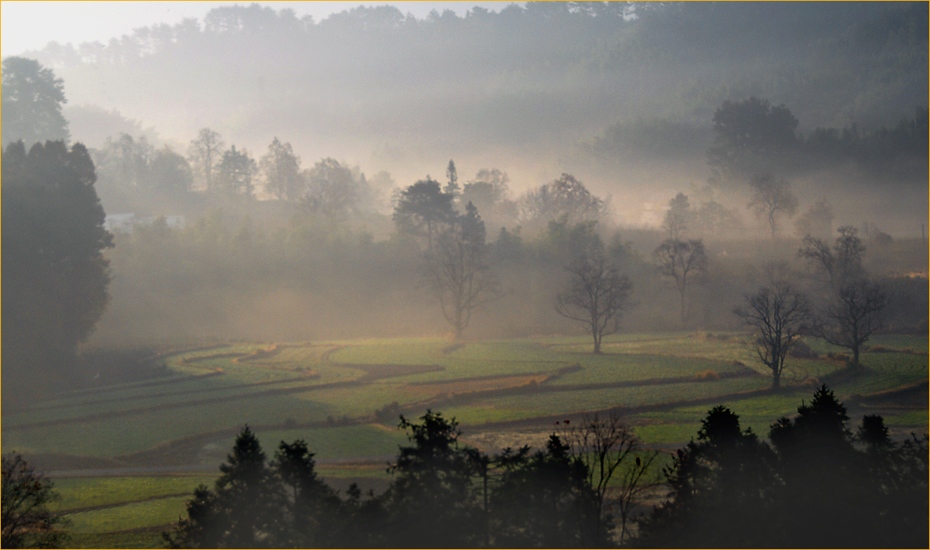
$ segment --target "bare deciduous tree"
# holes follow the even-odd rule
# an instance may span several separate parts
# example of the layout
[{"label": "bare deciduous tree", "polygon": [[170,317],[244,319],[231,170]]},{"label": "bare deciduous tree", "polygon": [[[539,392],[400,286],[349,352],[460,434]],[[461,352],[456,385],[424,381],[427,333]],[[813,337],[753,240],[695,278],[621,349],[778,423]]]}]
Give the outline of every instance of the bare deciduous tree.
[{"label": "bare deciduous tree", "polygon": [[600,354],[602,337],[617,332],[621,315],[628,306],[630,293],[632,286],[628,277],[620,274],[618,268],[609,262],[604,251],[603,244],[598,237],[565,268],[570,274],[568,288],[557,296],[556,310],[561,316],[586,324],[591,333],[594,343],[593,353]]},{"label": "bare deciduous tree", "polygon": [[766,286],[762,287],[754,294],[745,296],[745,305],[735,308],[734,313],[753,329],[754,343],[753,348],[764,365],[772,371],[773,377],[772,390],[778,391],[787,355],[792,345],[807,327],[810,315],[808,300],[801,294],[793,290],[787,282],[775,279]]},{"label": "bare deciduous tree", "polygon": [[224,146],[224,142],[218,133],[208,128],[202,128],[196,138],[190,142],[188,149],[188,159],[192,166],[194,172],[202,176],[206,191],[213,191],[213,176],[216,166],[220,161]]},{"label": "bare deciduous tree", "polygon": [[869,339],[873,333],[882,328],[884,323],[883,312],[888,303],[888,296],[881,284],[860,278],[843,284],[838,290],[832,301],[825,307],[811,329],[812,333],[835,345],[849,349],[853,354],[851,366],[860,366],[860,354],[862,347]]},{"label": "bare deciduous tree", "polygon": [[702,239],[684,241],[674,238],[664,240],[654,251],[652,256],[660,274],[673,280],[680,295],[680,317],[682,325],[686,323],[687,313],[687,291],[690,277],[707,270],[707,259]]},{"label": "bare deciduous tree", "polygon": [[454,329],[456,339],[460,338],[470,321],[473,312],[496,296],[496,280],[488,264],[488,249],[485,239],[485,228],[476,208],[469,202],[465,214],[455,217],[451,223],[442,226],[426,256],[427,276],[440,301],[443,314]]},{"label": "bare deciduous tree", "polygon": [[857,229],[851,226],[843,226],[837,230],[839,234],[832,248],[822,240],[809,235],[804,236],[802,247],[798,251],[799,256],[806,259],[825,275],[830,286],[834,291],[838,291],[847,281],[861,277],[864,273],[862,265],[862,256],[865,251],[865,247],[859,238]]},{"label": "bare deciduous tree", "polygon": [[784,179],[776,180],[772,175],[756,175],[751,179],[750,184],[753,193],[752,198],[748,205],[760,217],[765,217],[770,227],[772,240],[775,240],[778,224],[778,217],[782,215],[793,216],[798,206],[798,201],[791,190],[788,182]]},{"label": "bare deciduous tree", "polygon": [[[605,418],[596,413],[583,415],[580,424],[572,427],[562,435],[573,455],[580,458],[587,466],[589,483],[598,498],[599,512],[602,516],[611,509],[615,509],[619,518],[619,542],[621,546],[630,533],[632,525],[632,514],[636,507],[641,504],[658,482],[656,476],[652,475],[651,467],[658,455],[658,451],[644,449],[638,436],[622,419],[618,413],[612,411]],[[619,487],[610,492],[608,488],[616,474],[620,479]]]}]

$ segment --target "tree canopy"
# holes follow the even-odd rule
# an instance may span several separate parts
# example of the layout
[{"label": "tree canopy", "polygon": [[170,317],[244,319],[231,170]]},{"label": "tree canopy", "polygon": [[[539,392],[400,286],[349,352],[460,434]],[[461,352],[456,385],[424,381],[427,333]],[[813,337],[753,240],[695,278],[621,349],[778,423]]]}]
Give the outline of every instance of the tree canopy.
[{"label": "tree canopy", "polygon": [[2,528],[2,547],[7,548],[53,548],[58,547],[67,540],[67,536],[61,529],[67,522],[49,510],[49,505],[60,498],[51,480],[42,473],[38,471],[17,453],[11,453],[2,457]]},{"label": "tree canopy", "polygon": [[28,147],[37,142],[61,140],[67,142],[70,138],[68,123],[62,114],[62,106],[67,100],[65,96],[63,80],[56,77],[53,71],[43,66],[36,60],[19,57],[8,57],[2,61],[2,110],[3,114],[2,139],[4,146],[16,140],[22,140]]},{"label": "tree canopy", "polygon": [[737,413],[722,405],[708,411],[696,440],[676,452],[665,472],[669,491],[666,500],[641,521],[636,546],[729,548],[778,547],[925,547],[927,543],[927,439],[914,437],[903,442],[890,442],[881,417],[864,416],[856,437],[847,427],[847,409],[826,386],[819,387],[809,403],[802,402],[794,419],[782,417],[771,424],[768,443],[760,440],[750,429],[742,429]]}]

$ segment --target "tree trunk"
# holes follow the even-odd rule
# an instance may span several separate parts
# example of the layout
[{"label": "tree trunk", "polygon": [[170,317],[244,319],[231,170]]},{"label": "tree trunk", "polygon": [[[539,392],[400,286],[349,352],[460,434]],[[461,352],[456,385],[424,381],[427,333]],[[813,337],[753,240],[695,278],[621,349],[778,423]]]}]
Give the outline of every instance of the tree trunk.
[{"label": "tree trunk", "polygon": [[682,287],[680,290],[680,319],[681,327],[685,329],[686,323],[687,313],[686,292],[686,288]]},{"label": "tree trunk", "polygon": [[483,488],[484,512],[485,547],[490,548],[491,544],[490,539],[490,519],[489,506],[488,483],[488,463],[483,463]]},{"label": "tree trunk", "polygon": [[599,335],[595,332],[593,336],[594,338],[594,346],[593,353],[596,354],[601,354],[601,340],[600,335]]},{"label": "tree trunk", "polygon": [[780,372],[776,370],[773,370],[773,378],[772,389],[774,393],[780,391]]}]

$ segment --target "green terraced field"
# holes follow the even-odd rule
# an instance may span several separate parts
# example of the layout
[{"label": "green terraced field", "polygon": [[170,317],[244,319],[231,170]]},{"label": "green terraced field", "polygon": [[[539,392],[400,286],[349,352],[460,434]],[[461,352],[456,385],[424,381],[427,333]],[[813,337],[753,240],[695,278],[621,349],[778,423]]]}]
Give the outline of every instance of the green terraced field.
[{"label": "green terraced field", "polygon": [[[317,457],[321,474],[334,480],[386,480],[385,465],[405,441],[394,412],[415,418],[429,408],[459,419],[464,439],[493,434],[493,442],[513,443],[520,434],[552,432],[555,418],[577,418],[586,411],[622,410],[645,442],[668,449],[683,445],[695,434],[706,411],[718,403],[727,405],[764,438],[773,419],[792,414],[822,381],[828,383],[849,408],[852,428],[864,414],[883,414],[894,435],[927,431],[927,338],[894,335],[875,337],[862,358],[868,368],[853,375],[824,354],[841,350],[814,339],[808,342],[820,359],[790,359],[781,394],[769,393],[770,374],[760,365],[740,334],[673,333],[621,335],[605,339],[603,355],[591,355],[587,338],[538,338],[453,344],[439,337],[279,344],[234,344],[177,352],[164,357],[170,372],[164,377],[78,390],[3,417],[3,447],[51,461],[62,499],[55,507],[71,520],[72,547],[159,545],[158,533],[183,513],[185,499],[199,482],[212,483],[239,429],[249,423],[271,456],[281,440],[305,439]],[[188,474],[154,477],[144,473],[161,467]],[[70,477],[69,471],[96,468],[93,477]],[[376,414],[393,403],[392,413]]]}]

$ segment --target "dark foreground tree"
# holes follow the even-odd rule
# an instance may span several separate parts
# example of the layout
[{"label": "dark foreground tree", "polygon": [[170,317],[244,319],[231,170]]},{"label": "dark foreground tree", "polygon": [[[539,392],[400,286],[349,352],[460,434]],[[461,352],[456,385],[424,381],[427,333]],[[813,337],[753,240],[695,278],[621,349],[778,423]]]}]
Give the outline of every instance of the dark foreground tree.
[{"label": "dark foreground tree", "polygon": [[[846,408],[826,386],[820,386],[809,403],[802,403],[795,418],[779,418],[771,427],[769,437],[779,456],[777,474],[783,481],[775,496],[778,502],[793,503],[779,512],[779,521],[792,525],[792,535],[780,537],[785,545],[796,546],[802,541],[809,547],[882,546],[867,529],[878,529],[880,521],[875,521],[880,513],[874,506],[881,493],[877,479],[867,471],[865,462],[853,444],[852,434],[847,427],[848,417]],[[836,527],[844,524],[848,526],[844,531]]]},{"label": "dark foreground tree", "polygon": [[38,142],[61,140],[67,142],[70,138],[68,123],[61,112],[62,106],[66,101],[62,80],[56,77],[52,70],[44,67],[34,60],[20,57],[8,57],[2,61],[2,110],[3,116],[2,139],[4,147],[17,140],[21,140],[29,147]]},{"label": "dark foreground tree", "polygon": [[569,274],[569,279],[565,290],[557,295],[556,311],[561,315],[584,324],[590,332],[594,342],[593,353],[600,354],[603,336],[613,334],[619,330],[619,322],[622,314],[629,305],[629,297],[632,286],[628,278],[620,273],[618,268],[608,260],[603,244],[598,236],[594,235],[583,250],[576,251],[575,258],[565,268]]},{"label": "dark foreground tree", "polygon": [[[401,416],[400,427],[406,431],[411,444],[402,447],[388,471],[395,476],[387,490],[379,496],[370,491],[366,497],[354,483],[343,498],[317,476],[312,455],[305,442],[281,443],[273,461],[267,462],[257,439],[247,427],[240,433],[213,489],[201,484],[187,503],[187,514],[164,539],[170,547],[454,547],[609,547],[611,519],[600,512],[600,495],[606,484],[595,489],[585,456],[578,455],[554,433],[543,448],[533,451],[527,446],[515,452],[508,449],[493,458],[459,442],[458,422],[429,410],[415,422]],[[613,444],[609,449],[627,452],[626,461],[632,460],[627,449]]]},{"label": "dark foreground tree", "polygon": [[257,438],[246,425],[237,437],[232,451],[227,457],[227,462],[219,466],[222,474],[217,480],[213,490],[202,484],[195,491],[193,500],[187,503],[188,518],[180,520],[172,533],[164,535],[166,542],[173,547],[193,547],[197,548],[274,546],[280,543],[282,530],[284,496],[282,486],[275,481],[274,473],[266,461],[266,457]]},{"label": "dark foreground tree", "polygon": [[52,548],[59,547],[65,542],[67,537],[59,528],[66,523],[61,518],[48,510],[48,505],[61,497],[54,489],[53,482],[37,471],[16,452],[2,458],[2,538],[0,544],[4,548]]},{"label": "dark foreground tree", "polygon": [[609,524],[600,513],[598,495],[590,483],[589,471],[583,459],[573,454],[569,446],[556,435],[551,435],[544,449],[531,453],[527,446],[515,452],[507,449],[494,460],[501,473],[491,495],[492,546],[526,548],[532,547],[559,548],[603,547],[609,545]]},{"label": "dark foreground tree", "polygon": [[760,360],[773,374],[772,389],[777,392],[780,388],[781,377],[785,367],[785,361],[792,346],[809,324],[810,310],[807,299],[793,289],[786,281],[774,280],[767,286],[761,288],[754,294],[745,296],[745,304],[735,309],[735,314],[752,329],[753,347]]},{"label": "dark foreground tree", "polygon": [[664,469],[669,491],[665,500],[640,522],[636,545],[650,547],[705,547],[709,548],[756,547],[779,527],[766,521],[773,509],[771,495],[776,483],[772,463],[775,457],[767,445],[761,442],[751,430],[740,429],[739,416],[726,407],[718,406],[708,411],[696,440],[674,453],[672,463]]},{"label": "dark foreground tree", "polygon": [[350,489],[350,498],[346,503],[316,474],[314,457],[304,441],[281,442],[273,460],[269,462],[256,436],[247,425],[239,434],[226,462],[220,466],[221,474],[212,489],[204,485],[199,486],[186,506],[187,517],[181,519],[171,532],[162,534],[168,546],[203,548],[228,547],[356,547],[368,544],[369,525],[352,525],[352,521],[358,517],[365,517],[367,506],[355,489]]},{"label": "dark foreground tree", "polygon": [[802,403],[794,419],[782,418],[773,423],[769,435],[771,446],[759,441],[750,430],[741,430],[737,416],[722,405],[709,411],[696,440],[677,452],[666,472],[669,496],[642,522],[636,544],[642,546],[672,547],[749,548],[762,547],[813,548],[926,547],[928,542],[927,464],[928,460],[927,438],[914,438],[899,444],[888,439],[881,417],[865,417],[859,429],[860,438],[855,438],[847,427],[846,409],[825,385],[816,391],[809,404]]},{"label": "dark foreground tree", "polygon": [[477,476],[481,470],[476,451],[458,443],[460,433],[456,419],[446,420],[441,414],[428,411],[415,424],[402,416],[400,426],[407,431],[411,445],[401,447],[396,461],[389,470],[397,476],[384,497],[384,505],[387,512],[384,533],[386,546],[407,548],[422,547],[477,547],[485,541],[485,514],[480,503]]},{"label": "dark foreground tree", "polygon": [[3,152],[2,251],[3,395],[5,404],[25,399],[39,391],[68,383],[78,345],[91,334],[107,303],[108,263],[102,252],[112,245],[112,237],[104,227],[105,215],[94,188],[95,170],[85,146],[77,143],[69,150],[62,141],[36,144],[27,153],[22,141],[11,145]]},{"label": "dark foreground tree", "polygon": [[276,543],[281,546],[292,547],[334,547],[345,543],[346,518],[342,512],[342,503],[336,492],[327,485],[316,473],[314,455],[303,440],[297,440],[291,443],[281,442],[272,465],[278,481],[284,486],[284,511],[281,532]]},{"label": "dark foreground tree", "polygon": [[444,317],[452,325],[456,339],[460,339],[474,312],[496,296],[496,281],[488,263],[489,248],[485,241],[485,227],[475,207],[469,202],[464,214],[456,215],[448,225],[443,226],[434,239],[432,249],[426,252],[426,273],[431,286],[439,299]]}]

